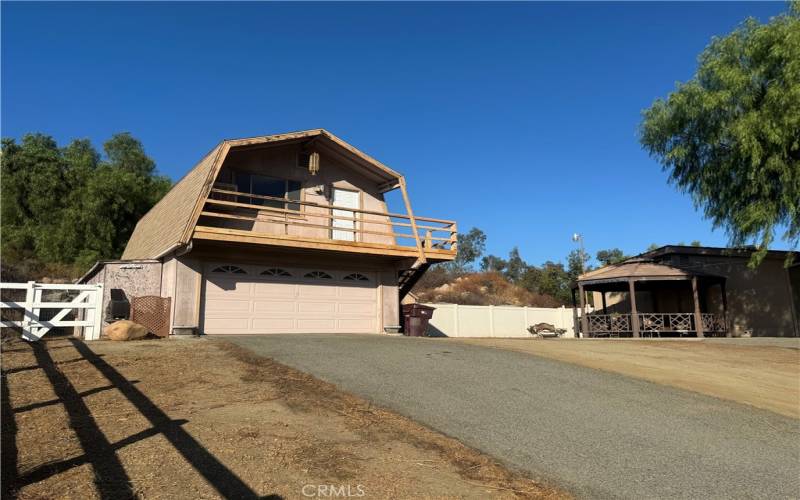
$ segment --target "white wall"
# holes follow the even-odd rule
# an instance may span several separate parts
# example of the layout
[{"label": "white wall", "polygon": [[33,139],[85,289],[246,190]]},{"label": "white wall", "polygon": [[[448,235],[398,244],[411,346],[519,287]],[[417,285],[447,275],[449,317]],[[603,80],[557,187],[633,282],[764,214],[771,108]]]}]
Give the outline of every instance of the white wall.
[{"label": "white wall", "polygon": [[503,306],[479,306],[448,304],[424,304],[436,308],[428,330],[428,335],[434,336],[463,337],[532,337],[526,327],[542,322],[552,324],[557,328],[563,328],[567,330],[564,337],[574,337],[573,309],[564,307],[556,308],[546,308]]}]

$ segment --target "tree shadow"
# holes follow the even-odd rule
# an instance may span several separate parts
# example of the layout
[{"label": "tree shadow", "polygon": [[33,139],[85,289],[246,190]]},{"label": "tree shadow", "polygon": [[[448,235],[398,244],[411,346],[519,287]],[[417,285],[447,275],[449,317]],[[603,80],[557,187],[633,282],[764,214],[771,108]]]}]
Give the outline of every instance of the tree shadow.
[{"label": "tree shadow", "polygon": [[[163,435],[191,466],[225,499],[281,499],[279,495],[258,496],[250,487],[207,450],[182,427],[186,420],[173,420],[131,382],[78,339],[68,339],[85,360],[92,364],[112,384],[79,393],[53,360],[44,342],[30,343],[38,367],[43,371],[54,390],[58,400],[36,403],[15,409],[11,405],[6,371],[2,375],[2,498],[13,498],[18,489],[87,463],[94,469],[94,483],[100,497],[106,499],[131,498],[136,496],[129,477],[116,453],[121,448],[156,435]],[[21,476],[17,472],[18,452],[16,443],[17,427],[14,414],[57,403],[63,404],[71,426],[85,454],[57,462],[44,463]],[[115,388],[150,422],[151,427],[114,443],[109,442],[83,400],[88,395]]]}]

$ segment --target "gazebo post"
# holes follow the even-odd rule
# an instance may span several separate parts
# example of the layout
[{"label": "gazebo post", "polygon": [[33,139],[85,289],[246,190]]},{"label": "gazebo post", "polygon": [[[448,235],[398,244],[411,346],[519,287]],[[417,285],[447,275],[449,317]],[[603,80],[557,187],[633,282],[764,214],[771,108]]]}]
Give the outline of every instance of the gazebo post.
[{"label": "gazebo post", "polygon": [[607,307],[605,291],[601,291],[602,302],[603,314],[606,315],[608,314],[607,309]]},{"label": "gazebo post", "polygon": [[727,312],[727,302],[726,285],[726,281],[722,280],[720,284],[721,286],[722,297],[723,313],[723,323],[726,333],[726,337],[732,337],[732,333],[728,323]]},{"label": "gazebo post", "polygon": [[697,276],[693,276],[691,281],[692,285],[693,298],[694,304],[694,310],[695,328],[698,339],[704,337],[702,321],[702,316],[701,316],[699,299],[698,286]]},{"label": "gazebo post", "polygon": [[585,304],[585,295],[583,285],[579,283],[578,285],[579,289],[579,294],[581,314],[581,333],[586,336],[586,339],[590,337],[588,330],[588,318],[586,317]]},{"label": "gazebo post", "polygon": [[633,334],[634,338],[640,338],[639,322],[638,313],[636,304],[634,279],[628,279],[631,309],[631,318]]}]

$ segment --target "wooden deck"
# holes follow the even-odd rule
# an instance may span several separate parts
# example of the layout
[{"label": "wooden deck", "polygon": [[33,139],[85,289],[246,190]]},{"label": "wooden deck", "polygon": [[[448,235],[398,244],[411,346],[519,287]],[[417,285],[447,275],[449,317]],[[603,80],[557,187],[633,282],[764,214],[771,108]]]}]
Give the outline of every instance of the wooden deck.
[{"label": "wooden deck", "polygon": [[351,208],[311,202],[251,194],[215,188],[204,204],[200,220],[193,233],[192,239],[222,241],[367,254],[415,258],[432,263],[454,260],[457,252],[457,227],[454,221],[403,214]]}]

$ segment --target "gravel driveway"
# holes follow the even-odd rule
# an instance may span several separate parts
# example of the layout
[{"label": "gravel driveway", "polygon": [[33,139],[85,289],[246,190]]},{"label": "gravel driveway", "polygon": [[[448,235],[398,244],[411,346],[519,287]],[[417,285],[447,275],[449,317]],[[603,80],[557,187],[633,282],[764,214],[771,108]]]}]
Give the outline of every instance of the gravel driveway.
[{"label": "gravel driveway", "polygon": [[765,411],[614,374],[519,353],[430,339],[358,335],[274,335],[226,337],[257,353],[309,373],[420,422],[498,458],[508,465],[526,471],[535,479],[551,482],[585,498],[800,498],[800,421]]}]

